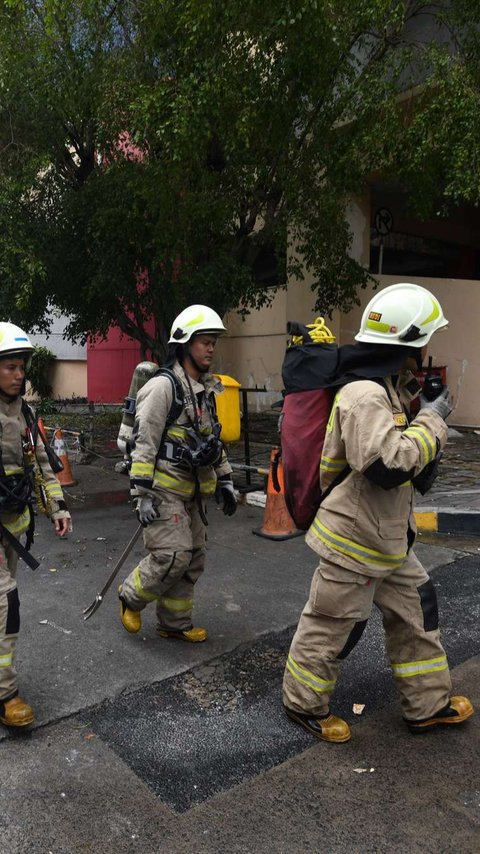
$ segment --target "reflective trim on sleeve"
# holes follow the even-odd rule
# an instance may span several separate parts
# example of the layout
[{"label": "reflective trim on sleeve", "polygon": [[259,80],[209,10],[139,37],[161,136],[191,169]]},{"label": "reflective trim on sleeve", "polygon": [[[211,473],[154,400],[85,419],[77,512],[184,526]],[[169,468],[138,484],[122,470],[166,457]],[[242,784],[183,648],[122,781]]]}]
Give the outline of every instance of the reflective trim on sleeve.
[{"label": "reflective trim on sleeve", "polygon": [[328,472],[338,472],[344,469],[347,464],[347,459],[333,458],[322,456],[320,463],[320,470]]},{"label": "reflective trim on sleeve", "polygon": [[140,575],[139,566],[137,565],[133,572],[133,579],[136,593],[139,598],[145,601],[150,602],[155,601],[159,598],[156,594],[145,591],[142,585]]},{"label": "reflective trim on sleeve", "polygon": [[336,680],[332,680],[330,681],[324,680],[298,665],[290,654],[287,660],[287,668],[293,677],[295,679],[302,684],[307,686],[317,693],[321,693],[332,692],[336,684]]},{"label": "reflective trim on sleeve", "polygon": [[448,663],[445,655],[436,658],[403,663],[399,664],[392,663],[393,674],[395,678],[406,678],[414,676],[422,676],[431,673],[445,671],[448,667]]},{"label": "reflective trim on sleeve", "polygon": [[418,440],[424,452],[425,460],[426,464],[432,460],[433,460],[436,455],[437,449],[435,440],[427,429],[420,425],[412,425],[404,431],[402,435],[411,437]]},{"label": "reflective trim on sleeve", "polygon": [[48,497],[61,500],[63,499],[63,493],[60,484],[57,482],[45,482],[45,489]]},{"label": "reflective trim on sleeve", "polygon": [[199,481],[200,485],[200,491],[202,495],[211,495],[215,493],[216,488],[217,484],[217,480],[209,478],[209,479]]},{"label": "reflective trim on sleeve", "polygon": [[17,537],[26,531],[30,524],[30,514],[28,505],[20,515],[6,514],[0,517],[2,523],[13,536]]},{"label": "reflective trim on sleeve", "polygon": [[11,667],[13,662],[13,653],[7,653],[9,654],[0,655],[0,667]]},{"label": "reflective trim on sleeve", "polygon": [[338,401],[340,392],[337,392],[334,399],[329,417],[326,429],[329,433],[333,431],[333,427],[335,414],[335,411],[338,405]]},{"label": "reflective trim on sleeve", "polygon": [[163,596],[159,596],[158,601],[159,605],[172,612],[190,611],[193,607],[193,599],[176,599]]},{"label": "reflective trim on sleeve", "polygon": [[23,474],[25,473],[23,467],[5,466],[5,474],[8,475],[19,474]]},{"label": "reflective trim on sleeve", "polygon": [[136,461],[132,461],[131,472],[130,474],[131,478],[137,478],[152,479],[154,472],[154,463],[148,463]]},{"label": "reflective trim on sleeve", "polygon": [[322,457],[320,461],[320,471],[338,472],[343,470],[347,464],[347,460],[336,459],[333,457]]},{"label": "reflective trim on sleeve", "polygon": [[367,565],[372,563],[378,565],[383,565],[387,567],[396,567],[401,565],[404,561],[406,557],[406,552],[395,554],[386,554],[367,547],[350,540],[339,535],[330,530],[317,519],[316,517],[310,528],[317,538],[333,550],[351,557],[362,563]]}]

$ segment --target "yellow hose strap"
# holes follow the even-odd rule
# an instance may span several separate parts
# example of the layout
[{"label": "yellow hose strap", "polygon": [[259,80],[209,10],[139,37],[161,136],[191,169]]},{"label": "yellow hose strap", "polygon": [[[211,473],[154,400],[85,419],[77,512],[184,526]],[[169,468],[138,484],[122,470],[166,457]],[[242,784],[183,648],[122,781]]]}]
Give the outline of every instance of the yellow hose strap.
[{"label": "yellow hose strap", "polygon": [[[335,343],[336,338],[326,325],[323,317],[317,317],[314,322],[310,324],[306,324],[306,327],[309,331],[309,337],[313,343]],[[291,341],[292,345],[298,345],[303,343],[303,338],[300,336],[292,336]]]}]

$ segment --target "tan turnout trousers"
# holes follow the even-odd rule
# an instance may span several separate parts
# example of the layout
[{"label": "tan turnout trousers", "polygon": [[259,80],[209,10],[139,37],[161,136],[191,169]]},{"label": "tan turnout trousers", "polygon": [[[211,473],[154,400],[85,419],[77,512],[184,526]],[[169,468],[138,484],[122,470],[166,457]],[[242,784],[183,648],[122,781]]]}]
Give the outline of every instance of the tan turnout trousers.
[{"label": "tan turnout trousers", "polygon": [[309,598],[301,616],[290,650],[285,671],[283,691],[284,705],[298,711],[320,716],[328,712],[330,697],[335,687],[340,664],[359,640],[374,602],[382,612],[387,651],[400,695],[402,714],[406,720],[426,720],[449,703],[451,683],[446,655],[440,641],[436,595],[432,581],[414,554],[410,552],[406,561],[401,567],[386,571],[383,577],[370,577],[322,560],[313,577]]},{"label": "tan turnout trousers", "polygon": [[195,500],[185,502],[170,493],[162,492],[155,504],[160,518],[144,529],[144,544],[149,553],[134,569],[122,584],[122,592],[130,608],[140,611],[150,602],[155,602],[159,628],[181,631],[192,627],[192,612],[194,601],[194,585],[204,570],[205,560],[205,527],[200,517],[198,506]]},{"label": "tan turnout trousers", "polygon": [[19,601],[16,580],[17,555],[11,548],[0,543],[0,701],[5,701],[15,696],[17,692],[16,673],[14,663],[16,643],[18,636],[20,623],[19,614]]}]

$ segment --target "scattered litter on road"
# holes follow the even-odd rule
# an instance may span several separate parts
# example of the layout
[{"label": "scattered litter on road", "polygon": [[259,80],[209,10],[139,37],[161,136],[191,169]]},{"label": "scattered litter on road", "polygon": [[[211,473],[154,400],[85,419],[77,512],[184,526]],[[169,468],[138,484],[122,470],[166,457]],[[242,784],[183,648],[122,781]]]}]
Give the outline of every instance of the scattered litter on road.
[{"label": "scattered litter on road", "polygon": [[355,768],[352,770],[356,773],[371,773],[375,771],[375,767],[374,769],[373,767],[369,769],[365,768]]},{"label": "scattered litter on road", "polygon": [[45,619],[38,622],[42,625],[47,625],[59,631],[68,635],[72,633],[72,631],[64,628],[58,625],[52,621]]},{"label": "scattered litter on road", "polygon": [[55,568],[49,568],[49,571],[52,572],[57,572],[57,569]]},{"label": "scattered litter on road", "polygon": [[85,741],[86,740],[90,740],[96,738],[96,734],[94,733],[90,733],[84,736]]},{"label": "scattered litter on road", "polygon": [[97,537],[96,540],[99,541],[105,541],[106,539],[106,537]]},{"label": "scattered litter on road", "polygon": [[365,707],[365,704],[360,704],[354,703],[353,706],[353,713],[357,715],[361,715],[362,714]]}]

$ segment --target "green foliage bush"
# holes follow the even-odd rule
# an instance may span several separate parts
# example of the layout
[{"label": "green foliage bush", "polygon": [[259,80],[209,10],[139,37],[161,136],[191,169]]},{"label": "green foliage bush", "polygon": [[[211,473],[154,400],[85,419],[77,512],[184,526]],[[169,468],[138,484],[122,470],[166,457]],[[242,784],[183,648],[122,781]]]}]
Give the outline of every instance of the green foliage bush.
[{"label": "green foliage bush", "polygon": [[27,378],[31,385],[33,392],[43,401],[51,397],[52,391],[52,385],[50,381],[50,370],[56,358],[55,354],[51,352],[48,348],[41,346],[35,346],[30,365],[27,374]]}]

